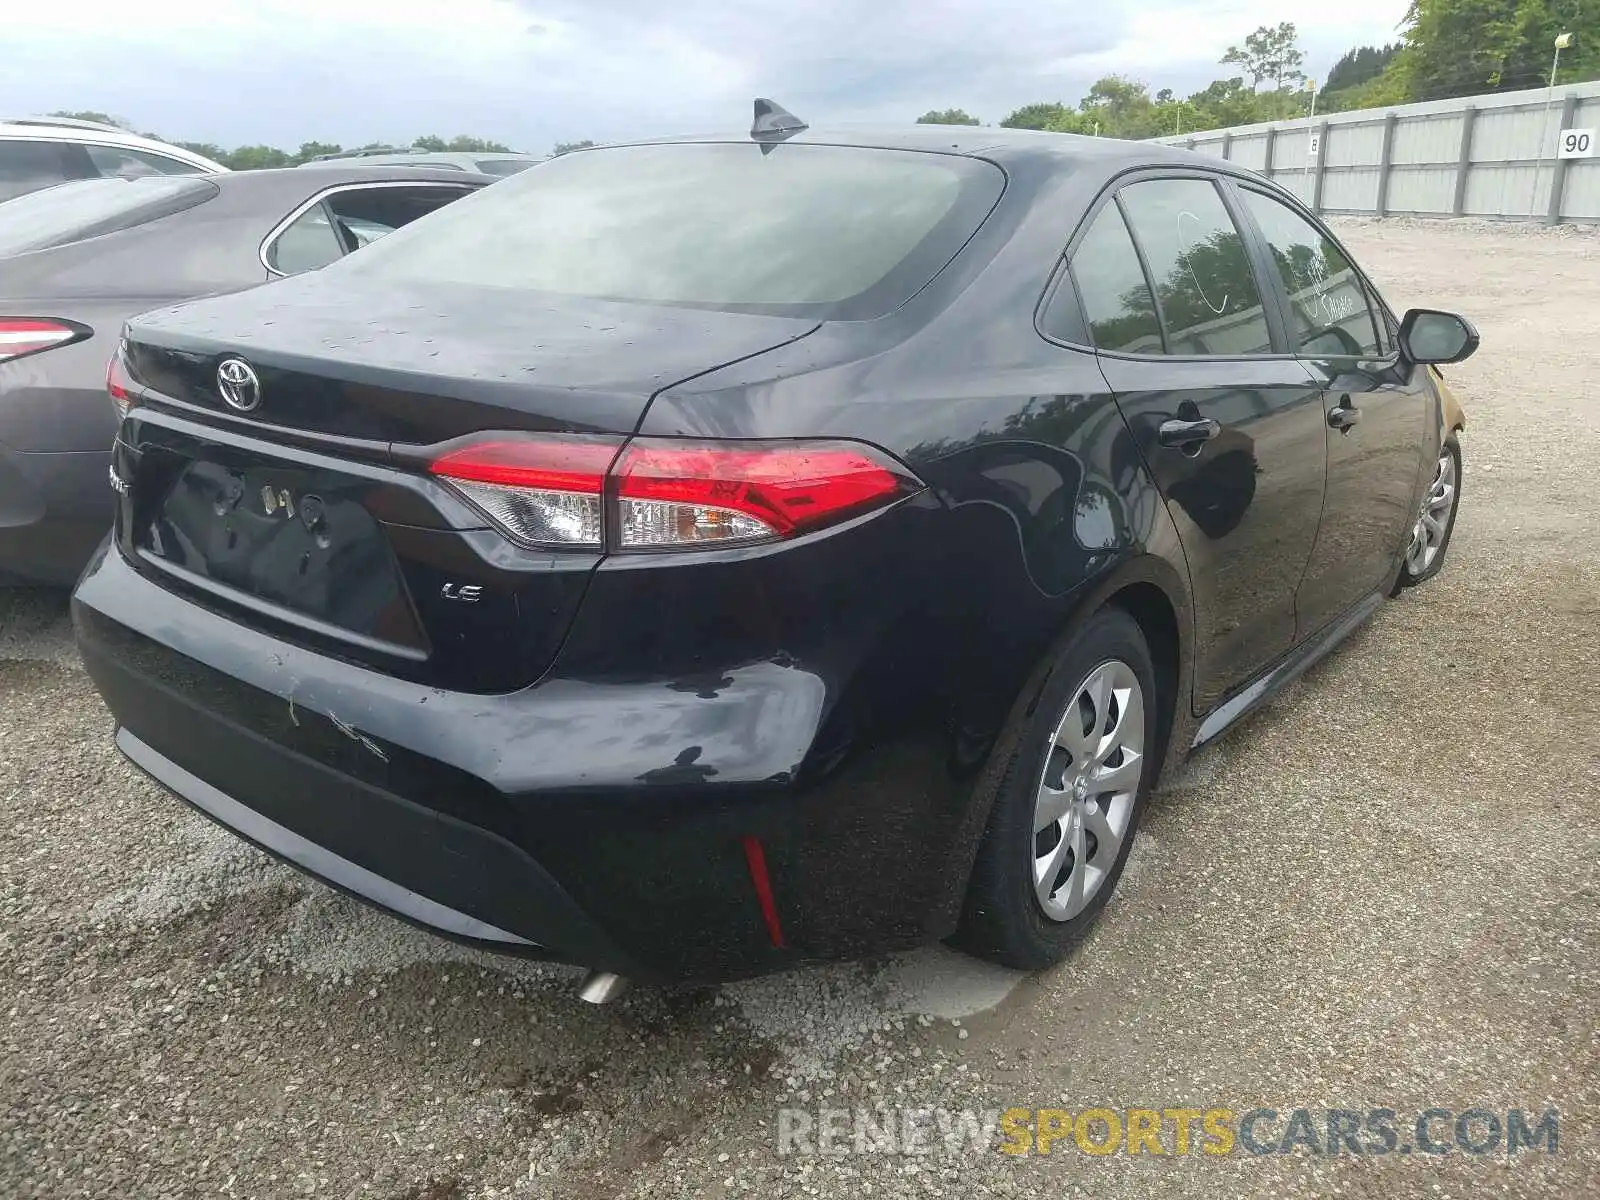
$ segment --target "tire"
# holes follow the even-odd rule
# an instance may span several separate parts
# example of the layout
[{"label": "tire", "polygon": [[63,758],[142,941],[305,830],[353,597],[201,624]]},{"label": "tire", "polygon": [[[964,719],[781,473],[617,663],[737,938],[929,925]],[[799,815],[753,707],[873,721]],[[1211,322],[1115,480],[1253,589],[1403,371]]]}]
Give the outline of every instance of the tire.
[{"label": "tire", "polygon": [[[1061,962],[1092,925],[1113,892],[1123,870],[1161,757],[1159,703],[1149,648],[1137,623],[1120,609],[1106,607],[1069,635],[1031,712],[1020,714],[1021,732],[1002,775],[972,873],[961,924],[951,943],[978,957],[1013,968],[1033,971]],[[1097,679],[1107,683],[1102,709],[1092,718]],[[1047,804],[1068,809],[1058,823],[1046,824]],[[1119,835],[1113,850],[1106,850],[1100,838],[1108,833]],[[1091,781],[1085,789],[1073,789],[1074,780],[1087,775]],[[1048,865],[1065,855],[1061,869],[1053,872]],[[1061,784],[1044,799],[1044,784]],[[1137,734],[1137,763],[1129,752]],[[1100,810],[1098,819],[1088,812],[1090,804]],[[1081,874],[1082,892],[1073,891]]]},{"label": "tire", "polygon": [[[1462,479],[1462,459],[1458,439],[1453,431],[1442,445],[1433,481],[1423,499],[1417,519],[1410,532],[1411,540],[1405,552],[1395,591],[1419,585],[1434,577],[1443,567],[1459,508]],[[1441,488],[1448,488],[1448,509],[1440,505],[1439,496]],[[1438,528],[1437,532],[1429,528],[1427,522],[1430,512]]]}]

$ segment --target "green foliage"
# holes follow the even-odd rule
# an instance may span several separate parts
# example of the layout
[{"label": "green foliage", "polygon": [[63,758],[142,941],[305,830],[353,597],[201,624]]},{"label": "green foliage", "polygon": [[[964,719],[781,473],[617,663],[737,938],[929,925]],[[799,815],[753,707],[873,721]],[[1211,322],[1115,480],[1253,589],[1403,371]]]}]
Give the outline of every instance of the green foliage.
[{"label": "green foliage", "polygon": [[[266,145],[243,146],[229,150],[213,143],[191,142],[170,143],[206,157],[234,170],[248,170],[295,166],[321,156],[340,153],[343,148],[338,144],[312,140],[301,143],[297,151],[291,153]],[[422,137],[404,145],[432,152],[484,153],[511,153],[510,147],[499,141],[461,134],[447,140],[436,135]],[[115,125],[131,131],[128,123],[98,111],[56,111],[47,115]],[[379,150],[392,148],[386,143],[372,142],[358,148]],[[590,146],[593,142],[566,143],[566,150]],[[160,141],[167,140],[154,133],[145,133],[140,136]]]},{"label": "green foliage", "polygon": [[102,124],[111,125],[124,129],[130,128],[126,122],[102,112],[87,110],[85,111],[53,111],[46,115],[53,117],[90,121]]},{"label": "green foliage", "polygon": [[1078,107],[1082,119],[1098,127],[1103,136],[1133,139],[1150,138],[1170,131],[1170,126],[1164,126],[1146,85],[1121,76],[1113,75],[1103,78],[1093,85]]},{"label": "green foliage", "polygon": [[428,135],[411,140],[410,147],[431,152],[476,153],[509,153],[511,148],[500,142],[472,137],[467,135],[458,135],[448,140],[435,135]]},{"label": "green foliage", "polygon": [[1044,130],[1053,128],[1053,124],[1075,111],[1057,101],[1056,103],[1035,103],[1019,108],[1000,121],[1002,127],[1019,129]]},{"label": "green foliage", "polygon": [[309,141],[301,144],[300,148],[293,158],[296,163],[302,163],[324,155],[339,154],[343,149],[339,144],[314,141]]},{"label": "green foliage", "polygon": [[1330,70],[1322,88],[1328,92],[1340,92],[1357,88],[1382,74],[1398,52],[1401,46],[1397,43],[1381,47],[1363,46],[1352,49],[1340,58]]},{"label": "green foliage", "polygon": [[1303,70],[1304,54],[1298,47],[1296,26],[1291,22],[1283,22],[1275,28],[1262,26],[1246,37],[1243,47],[1231,46],[1220,62],[1238,65],[1249,75],[1256,89],[1266,80],[1272,80],[1276,91],[1305,82]]},{"label": "green foliage", "polygon": [[[1600,4],[1583,0],[1412,0],[1403,41],[1388,45],[1353,47],[1334,64],[1315,101],[1318,113],[1387,107],[1414,101],[1544,85],[1548,80],[1555,39],[1562,32],[1573,33],[1573,45],[1562,53],[1558,83],[1600,78]],[[1006,127],[1129,138],[1161,136],[1304,117],[1310,110],[1311,96],[1298,85],[1306,81],[1294,24],[1285,21],[1274,28],[1262,26],[1224,56],[1223,62],[1241,66],[1245,75],[1216,81],[1183,99],[1166,87],[1152,95],[1146,85],[1122,76],[1109,76],[1096,83],[1077,108],[1045,101],[1023,106],[999,122]]]},{"label": "green foliage", "polygon": [[923,124],[970,126],[978,126],[981,121],[957,107],[944,110],[931,110],[918,117],[916,123]]},{"label": "green foliage", "polygon": [[216,160],[233,170],[253,170],[288,166],[293,164],[293,157],[280,149],[264,145],[244,146],[224,153]]},{"label": "green foliage", "polygon": [[1600,75],[1600,7],[1590,4],[1586,10],[1581,0],[1413,0],[1407,19],[1406,41],[1392,68],[1404,82],[1408,99],[1423,100],[1542,86],[1547,83],[1557,35],[1566,31],[1575,35],[1572,47],[1563,54],[1558,82],[1590,79]]},{"label": "green foliage", "polygon": [[552,152],[554,156],[560,156],[574,151],[586,149],[596,145],[592,140],[581,140],[583,141],[565,142],[557,143]]}]

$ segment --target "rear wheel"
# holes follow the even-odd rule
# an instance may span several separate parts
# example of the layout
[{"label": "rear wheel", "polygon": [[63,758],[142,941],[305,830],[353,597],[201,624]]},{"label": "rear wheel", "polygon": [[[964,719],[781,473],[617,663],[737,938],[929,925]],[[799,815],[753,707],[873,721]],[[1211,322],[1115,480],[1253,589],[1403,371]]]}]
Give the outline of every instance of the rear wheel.
[{"label": "rear wheel", "polygon": [[1150,652],[1136,621],[1118,609],[1104,609],[1088,620],[1068,642],[1025,725],[1002,779],[972,877],[962,922],[954,943],[971,953],[1018,969],[1037,969],[1060,962],[1103,909],[1124,869],[1158,757],[1158,705]]},{"label": "rear wheel", "polygon": [[1421,503],[1419,514],[1412,528],[1411,538],[1398,582],[1399,587],[1415,586],[1433,577],[1442,568],[1458,510],[1462,473],[1461,451],[1453,432],[1441,447],[1433,480]]}]

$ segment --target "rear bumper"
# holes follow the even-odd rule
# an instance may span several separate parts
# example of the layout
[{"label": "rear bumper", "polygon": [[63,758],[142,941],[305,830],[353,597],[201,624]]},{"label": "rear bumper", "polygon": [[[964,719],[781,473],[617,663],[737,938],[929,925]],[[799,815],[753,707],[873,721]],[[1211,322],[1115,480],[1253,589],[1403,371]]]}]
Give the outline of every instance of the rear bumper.
[{"label": "rear bumper", "polygon": [[114,508],[108,478],[111,456],[110,449],[82,452],[23,452],[0,444],[0,578],[49,586],[70,586],[112,526]]},{"label": "rear bumper", "polygon": [[[74,596],[73,615],[85,664],[117,720],[119,746],[137,765],[206,815],[311,874],[410,921],[494,949],[576,963],[651,981],[712,981],[751,975],[813,959],[851,957],[931,941],[953,930],[981,814],[970,813],[969,784],[950,776],[943,740],[926,731],[873,743],[825,770],[807,766],[824,726],[827,690],[821,679],[791,664],[757,663],[708,673],[712,681],[593,684],[559,678],[501,697],[453,693],[385,676],[270,638],[159,588],[108,547],[91,564]],[[750,837],[760,839],[782,929],[782,945],[774,944],[744,847]]]}]

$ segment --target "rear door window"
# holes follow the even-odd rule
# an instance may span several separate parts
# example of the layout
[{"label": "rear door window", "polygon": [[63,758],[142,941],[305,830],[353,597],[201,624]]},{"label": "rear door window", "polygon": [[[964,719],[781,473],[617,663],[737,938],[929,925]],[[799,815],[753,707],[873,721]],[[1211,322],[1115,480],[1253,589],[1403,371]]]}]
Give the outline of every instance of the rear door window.
[{"label": "rear door window", "polygon": [[1172,355],[1238,357],[1273,353],[1261,291],[1245,244],[1214,183],[1201,178],[1149,179],[1124,187],[1119,194],[1131,228],[1146,261],[1167,336],[1167,353]]},{"label": "rear door window", "polygon": [[0,201],[66,181],[94,178],[100,174],[81,145],[41,140],[0,139]]},{"label": "rear door window", "polygon": [[1266,240],[1288,296],[1292,335],[1297,353],[1320,356],[1378,357],[1384,353],[1384,340],[1362,281],[1340,247],[1287,205],[1250,189],[1241,189],[1244,203]]}]

